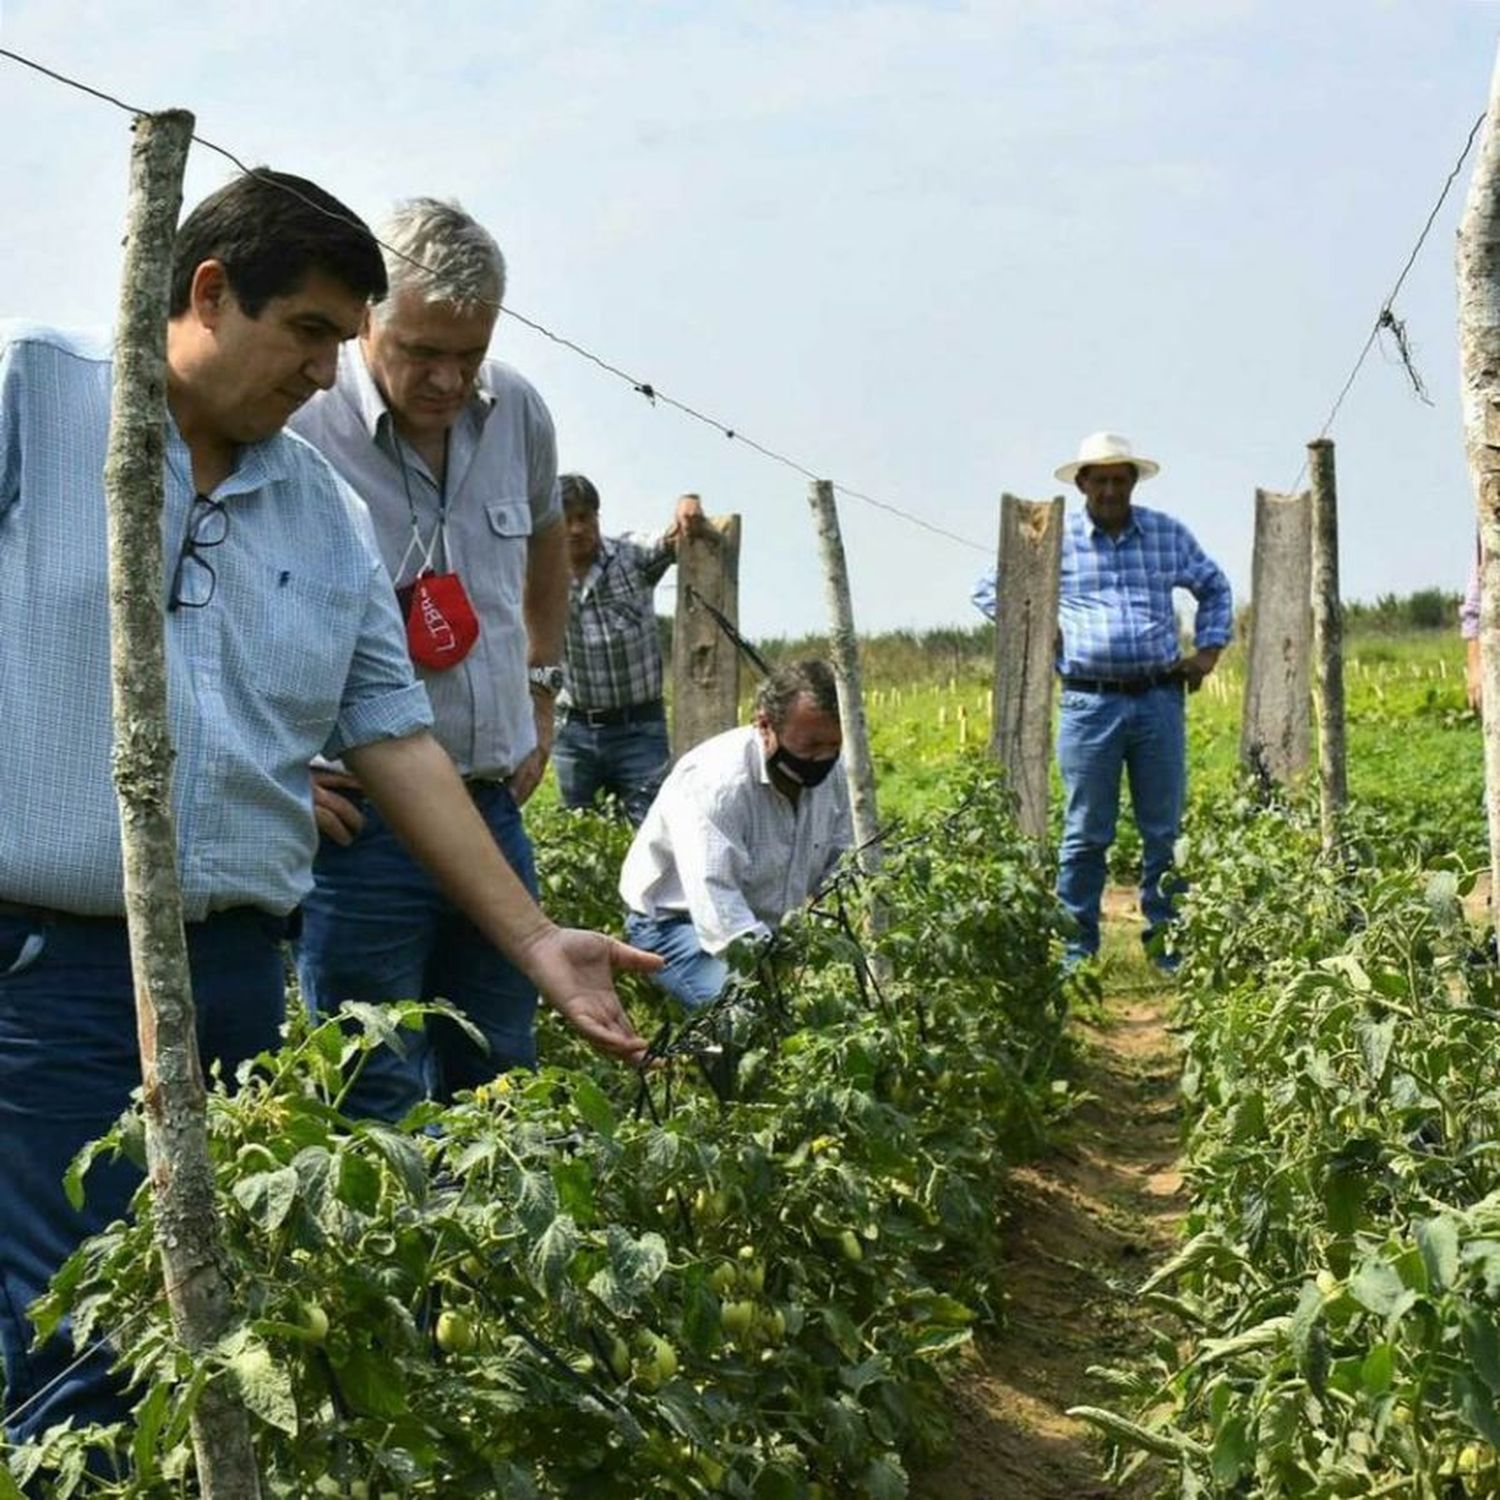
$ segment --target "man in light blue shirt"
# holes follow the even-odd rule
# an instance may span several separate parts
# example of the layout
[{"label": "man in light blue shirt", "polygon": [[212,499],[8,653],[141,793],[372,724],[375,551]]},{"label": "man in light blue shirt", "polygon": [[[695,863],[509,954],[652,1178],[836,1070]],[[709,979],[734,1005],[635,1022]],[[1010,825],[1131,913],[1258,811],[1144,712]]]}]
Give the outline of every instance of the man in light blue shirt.
[{"label": "man in light blue shirt", "polygon": [[[305,179],[261,171],[236,179],[189,214],[176,239],[167,345],[163,607],[165,615],[170,725],[176,756],[172,801],[203,1066],[231,1079],[237,1064],[278,1043],[285,996],[280,947],[288,915],[309,889],[316,836],[308,763],[316,754],[342,755],[383,813],[483,930],[595,1046],[628,1059],[644,1050],[612,993],[611,966],[657,964],[597,934],[561,931],[546,921],[509,870],[429,728],[430,707],[410,668],[393,596],[363,507],[310,447],[280,429],[309,394],[331,384],[340,343],[352,337],[386,280],[374,238],[342,204]],[[119,832],[110,774],[112,734],[103,467],[111,394],[109,345],[25,323],[0,327],[0,812],[0,1282],[0,1341],[11,1438],[27,1438],[62,1420],[113,1422],[126,1410],[105,1350],[74,1365],[66,1335],[33,1350],[28,1308],[79,1241],[125,1213],[139,1174],[123,1161],[90,1172],[85,1207],[75,1212],[61,1186],[74,1153],[113,1125],[140,1079]]]},{"label": "man in light blue shirt", "polygon": [[[1184,691],[1196,692],[1232,636],[1232,596],[1227,578],[1179,521],[1131,503],[1136,484],[1159,473],[1159,464],[1134,454],[1127,439],[1103,431],[1084,439],[1077,458],[1055,471],[1058,480],[1077,483],[1086,507],[1067,516],[1062,545],[1057,669],[1063,686],[1057,755],[1065,793],[1065,823],[1059,858],[1058,896],[1076,924],[1065,953],[1071,964],[1098,953],[1100,908],[1108,854],[1116,832],[1121,772],[1129,776],[1132,805],[1143,848],[1140,898],[1148,949],[1165,967],[1173,964],[1158,940],[1174,913],[1171,868],[1186,786]],[[1193,655],[1181,657],[1172,591],[1181,587],[1198,601]],[[996,577],[991,571],[977,583],[972,600],[994,619]]]}]

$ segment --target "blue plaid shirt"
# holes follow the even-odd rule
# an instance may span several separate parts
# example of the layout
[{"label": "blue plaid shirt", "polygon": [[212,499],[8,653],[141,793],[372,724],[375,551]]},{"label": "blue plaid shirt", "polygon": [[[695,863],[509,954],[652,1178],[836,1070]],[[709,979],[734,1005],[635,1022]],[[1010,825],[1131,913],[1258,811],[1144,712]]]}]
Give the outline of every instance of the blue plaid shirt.
[{"label": "blue plaid shirt", "polygon": [[[1190,592],[1198,602],[1194,641],[1198,649],[1224,647],[1232,637],[1232,593],[1226,575],[1203,551],[1185,525],[1162,513],[1132,504],[1129,522],[1115,538],[1095,525],[1084,507],[1068,513],[1062,541],[1057,670],[1064,676],[1122,679],[1145,675],[1171,666],[1180,656],[1172,593],[1178,587]],[[996,575],[993,569],[980,578],[971,595],[975,605],[992,620],[996,611]]]},{"label": "blue plaid shirt", "polygon": [[[313,757],[415,732],[432,722],[425,693],[413,677],[395,601],[364,507],[308,445],[284,433],[241,449],[236,469],[214,492],[229,517],[224,541],[201,553],[216,577],[211,597],[199,564],[188,565],[207,605],[166,614],[169,718],[175,752],[172,801],[186,918],[244,904],[284,914],[309,890],[316,839],[308,764]],[[121,842],[110,764],[112,741],[105,503],[102,482],[110,404],[111,358],[108,343],[27,324],[0,323],[0,746],[0,898],[98,916],[123,913]],[[178,560],[194,502],[190,454],[170,422],[166,446],[163,600]]]}]

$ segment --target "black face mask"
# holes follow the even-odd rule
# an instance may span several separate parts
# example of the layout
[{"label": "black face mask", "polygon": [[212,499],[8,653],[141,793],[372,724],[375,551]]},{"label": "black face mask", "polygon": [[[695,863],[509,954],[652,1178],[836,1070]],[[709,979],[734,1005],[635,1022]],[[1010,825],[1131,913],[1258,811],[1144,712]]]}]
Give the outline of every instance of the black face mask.
[{"label": "black face mask", "polygon": [[786,749],[785,745],[778,745],[777,749],[768,756],[766,762],[768,768],[780,771],[788,780],[804,788],[812,788],[822,783],[832,771],[840,758],[836,755],[827,759],[814,759],[798,756]]}]

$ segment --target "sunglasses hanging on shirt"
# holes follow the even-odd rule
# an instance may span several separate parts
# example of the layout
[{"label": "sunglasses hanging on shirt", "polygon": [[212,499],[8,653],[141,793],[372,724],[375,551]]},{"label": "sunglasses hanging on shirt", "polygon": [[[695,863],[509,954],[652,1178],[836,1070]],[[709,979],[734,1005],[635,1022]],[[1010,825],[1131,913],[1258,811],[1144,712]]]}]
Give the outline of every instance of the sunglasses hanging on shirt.
[{"label": "sunglasses hanging on shirt", "polygon": [[460,576],[455,571],[437,571],[434,559],[441,541],[443,563],[450,558],[447,528],[447,465],[439,492],[438,518],[429,541],[424,542],[410,486],[404,447],[393,423],[391,428],[408,504],[413,534],[396,572],[397,579],[404,575],[415,554],[422,564],[413,578],[395,589],[404,620],[409,653],[414,663],[436,673],[448,670],[465,660],[481,633],[478,619]]}]

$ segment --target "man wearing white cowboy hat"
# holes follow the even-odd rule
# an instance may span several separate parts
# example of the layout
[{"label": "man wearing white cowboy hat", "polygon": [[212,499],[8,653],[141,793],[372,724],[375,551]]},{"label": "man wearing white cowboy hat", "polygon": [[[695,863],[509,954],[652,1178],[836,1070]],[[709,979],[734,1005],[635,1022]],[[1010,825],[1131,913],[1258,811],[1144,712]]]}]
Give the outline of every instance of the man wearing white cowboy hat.
[{"label": "man wearing white cowboy hat", "polygon": [[[1055,470],[1057,479],[1077,484],[1086,506],[1067,515],[1062,546],[1057,667],[1063,688],[1057,756],[1065,792],[1065,824],[1059,863],[1058,896],[1077,926],[1066,947],[1069,963],[1097,954],[1107,854],[1115,836],[1122,769],[1129,778],[1132,805],[1143,848],[1140,899],[1148,948],[1162,962],[1171,963],[1154,939],[1173,916],[1172,857],[1180,824],[1186,777],[1184,690],[1195,691],[1213,669],[1232,632],[1232,593],[1227,578],[1180,521],[1131,503],[1135,485],[1160,473],[1160,464],[1134,453],[1127,438],[1103,431],[1083,439],[1076,459]],[[1183,588],[1197,599],[1194,655],[1181,656],[1172,591]],[[995,574],[992,569],[977,583],[972,600],[991,619],[995,614]]]}]

